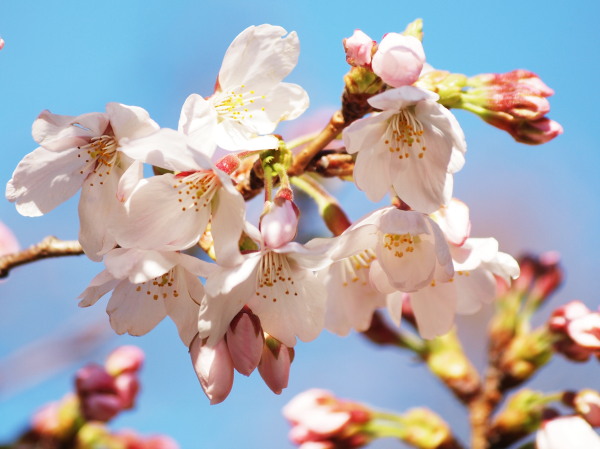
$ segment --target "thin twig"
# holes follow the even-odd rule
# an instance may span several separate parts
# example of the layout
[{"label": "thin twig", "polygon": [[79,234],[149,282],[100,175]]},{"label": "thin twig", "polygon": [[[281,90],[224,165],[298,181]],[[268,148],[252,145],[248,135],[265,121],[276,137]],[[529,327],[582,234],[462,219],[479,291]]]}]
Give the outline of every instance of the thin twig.
[{"label": "thin twig", "polygon": [[48,236],[39,243],[19,252],[8,254],[0,257],[0,278],[6,278],[12,268],[22,265],[34,262],[41,259],[57,257],[79,255],[83,254],[83,250],[79,242],[75,240],[66,241],[60,240],[53,236]]}]

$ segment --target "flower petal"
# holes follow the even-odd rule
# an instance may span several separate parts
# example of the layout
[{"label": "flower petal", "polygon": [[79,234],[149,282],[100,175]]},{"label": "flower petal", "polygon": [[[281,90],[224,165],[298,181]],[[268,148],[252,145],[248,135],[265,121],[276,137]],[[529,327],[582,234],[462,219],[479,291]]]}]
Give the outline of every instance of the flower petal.
[{"label": "flower petal", "polygon": [[453,325],[457,299],[456,288],[453,282],[445,282],[443,283],[436,283],[435,286],[428,286],[418,291],[410,293],[410,302],[416,319],[419,332],[422,337],[427,339],[431,339],[449,332]]},{"label": "flower petal", "polygon": [[61,151],[83,145],[89,143],[90,138],[102,135],[106,131],[109,121],[107,114],[101,113],[89,113],[81,115],[77,117],[54,114],[45,109],[34,122],[32,128],[32,134],[35,141],[47,150],[54,151]]},{"label": "flower petal", "polygon": [[119,142],[122,138],[135,139],[145,137],[159,130],[158,124],[151,119],[147,111],[140,107],[124,105],[119,103],[111,102],[106,105],[106,109],[114,134]]}]

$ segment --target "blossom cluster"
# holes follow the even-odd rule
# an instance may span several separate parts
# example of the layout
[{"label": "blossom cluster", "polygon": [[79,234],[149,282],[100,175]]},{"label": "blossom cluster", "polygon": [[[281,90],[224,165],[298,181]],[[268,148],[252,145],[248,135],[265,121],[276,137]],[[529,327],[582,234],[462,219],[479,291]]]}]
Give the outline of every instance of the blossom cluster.
[{"label": "blossom cluster", "polygon": [[[509,282],[520,274],[517,261],[500,250],[494,238],[471,238],[468,206],[452,197],[453,177],[465,164],[466,145],[463,130],[438,93],[418,83],[430,71],[419,36],[388,33],[378,45],[360,31],[345,41],[346,56],[354,75],[374,78],[377,92],[367,91],[369,115],[346,121],[342,138],[346,154],[353,155],[354,183],[372,201],[380,201],[389,193],[393,205],[374,210],[332,238],[317,238],[303,244],[296,242],[299,211],[294,199],[290,169],[295,156],[283,138],[273,133],[280,122],[297,118],[309,107],[308,95],[301,86],[283,81],[296,65],[299,54],[298,36],[275,25],[251,26],[237,36],[226,51],[212,96],[190,95],[183,105],[177,130],[160,127],[142,107],[109,102],[106,111],[69,116],[43,111],[33,124],[33,138],[40,146],[20,162],[6,188],[6,196],[24,216],[44,215],[81,190],[79,203],[80,243],[89,259],[103,262],[105,267],[81,294],[80,307],[91,306],[110,292],[107,310],[112,327],[118,334],[144,335],[167,316],[175,323],[203,388],[213,404],[225,399],[232,387],[234,369],[247,376],[257,368],[269,387],[278,394],[286,386],[296,340],[311,341],[325,328],[340,335],[368,329],[374,310],[386,308],[392,320],[400,324],[403,302],[410,301],[421,336],[432,339],[451,330],[456,313],[471,314],[496,297],[496,276]],[[265,200],[259,225],[246,221],[246,202],[238,187],[248,168],[258,166],[264,184]],[[200,244],[216,263],[194,255]],[[144,177],[144,164],[154,167],[154,176]]]}]

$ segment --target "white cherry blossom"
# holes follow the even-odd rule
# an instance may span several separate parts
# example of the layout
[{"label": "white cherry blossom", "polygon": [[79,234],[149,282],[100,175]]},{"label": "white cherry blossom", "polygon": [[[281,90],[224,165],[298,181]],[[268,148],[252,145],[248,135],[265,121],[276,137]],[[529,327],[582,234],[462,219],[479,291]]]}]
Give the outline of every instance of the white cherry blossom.
[{"label": "white cherry blossom", "polygon": [[[243,255],[241,263],[231,267],[220,267],[208,278],[205,286],[207,295],[203,300],[199,316],[199,329],[200,339],[208,338],[208,344],[215,345],[225,334],[232,319],[246,304],[260,319],[263,330],[290,348],[296,344],[296,337],[303,341],[314,340],[324,327],[326,292],[324,287],[313,272],[322,268],[331,262],[327,256],[333,242],[323,242],[319,239],[320,244],[304,246],[294,242],[290,242],[277,248],[273,248],[263,245],[260,250]],[[248,224],[246,231],[255,241],[264,242],[259,231]]]},{"label": "white cherry blossom", "polygon": [[308,95],[299,85],[281,82],[296,66],[300,50],[298,37],[295,32],[288,33],[282,27],[265,24],[247,28],[235,38],[227,50],[219,73],[216,91],[207,101],[216,113],[218,125],[216,132],[217,144],[224,149],[232,151],[277,148],[279,140],[273,136],[266,136],[274,131],[278,123],[283,120],[291,120],[302,114],[309,105]]},{"label": "white cherry blossom", "polygon": [[382,111],[369,117],[357,120],[344,130],[343,139],[349,154],[357,153],[354,175],[356,185],[373,201],[380,201],[391,188],[405,202],[413,209],[425,213],[432,213],[450,201],[453,185],[453,174],[463,167],[466,148],[464,135],[455,117],[444,107],[437,103],[438,94],[412,86],[404,86],[383,92],[369,99],[371,106]]},{"label": "white cherry blossom", "polygon": [[[15,203],[18,211],[24,216],[40,216],[50,211],[82,189],[79,207],[79,213],[81,225],[79,239],[86,254],[93,260],[100,260],[103,253],[115,247],[115,240],[107,231],[108,224],[118,215],[121,206],[117,198],[117,187],[122,174],[132,165],[132,161],[122,153],[123,148],[137,139],[153,134],[158,130],[158,126],[142,108],[114,103],[108,103],[105,113],[89,113],[75,117],[58,115],[43,111],[33,125],[33,137],[41,145],[20,162],[6,188],[6,198]],[[130,176],[134,176],[140,171],[132,169]]]},{"label": "white cherry blossom", "polygon": [[197,318],[200,302],[204,294],[204,288],[198,276],[205,277],[214,269],[214,265],[191,256],[175,252],[146,251],[142,250],[117,248],[107,253],[104,259],[106,269],[98,274],[80,296],[79,307],[87,307],[93,305],[104,295],[113,291],[107,307],[111,325],[118,334],[144,335],[151,330],[167,315],[173,320],[178,329],[181,340],[188,347],[197,332]]}]

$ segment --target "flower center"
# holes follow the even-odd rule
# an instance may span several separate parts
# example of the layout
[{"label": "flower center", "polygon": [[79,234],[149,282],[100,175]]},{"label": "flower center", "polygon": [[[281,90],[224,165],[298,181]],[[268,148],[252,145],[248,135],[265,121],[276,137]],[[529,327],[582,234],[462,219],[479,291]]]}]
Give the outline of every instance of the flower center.
[{"label": "flower center", "polygon": [[371,262],[377,258],[372,250],[368,249],[342,260],[342,285],[347,286],[351,283],[359,282],[363,285],[367,285],[369,282],[369,269]]},{"label": "flower center", "polygon": [[385,142],[390,152],[396,154],[399,159],[408,159],[411,155],[416,156],[420,159],[424,157],[426,150],[423,127],[420,121],[416,119],[413,112],[407,109],[402,109],[390,119]]},{"label": "flower center", "polygon": [[[257,110],[257,105],[253,104],[257,101],[266,99],[266,95],[257,95],[254,90],[247,90],[246,85],[242,85],[236,90],[230,90],[226,92],[220,92],[216,94],[213,103],[215,108],[221,119],[232,119],[237,121],[241,121],[253,118],[252,110]],[[264,111],[264,107],[259,108]]]},{"label": "flower center", "polygon": [[[99,178],[110,175],[112,168],[118,163],[118,144],[114,136],[107,135],[103,135],[98,137],[93,137],[87,145],[76,147],[82,151],[77,154],[78,158],[85,158],[86,167],[93,166],[90,173],[97,174]],[[86,170],[84,167],[79,173],[84,174]],[[101,180],[100,185],[105,184]],[[89,185],[93,186],[93,182]]]},{"label": "flower center", "polygon": [[137,292],[145,291],[147,296],[154,300],[162,299],[166,299],[170,297],[176,298],[180,295],[175,286],[175,277],[174,270],[171,270],[166,273],[149,281],[142,283],[135,288]]},{"label": "flower center", "polygon": [[405,256],[410,256],[415,250],[415,246],[419,244],[421,240],[418,235],[414,236],[409,233],[399,235],[397,234],[385,234],[383,237],[383,247],[392,253],[396,257],[401,258]]},{"label": "flower center", "polygon": [[270,300],[277,303],[278,298],[288,296],[298,296],[294,281],[292,280],[291,271],[288,260],[286,256],[272,251],[266,251],[261,258],[257,281],[256,296],[266,300]]},{"label": "flower center", "polygon": [[175,176],[176,181],[172,187],[178,191],[178,200],[182,207],[181,211],[192,210],[198,212],[203,208],[209,207],[211,201],[213,197],[220,185],[219,179],[212,170],[188,173],[190,172],[183,172]]}]

